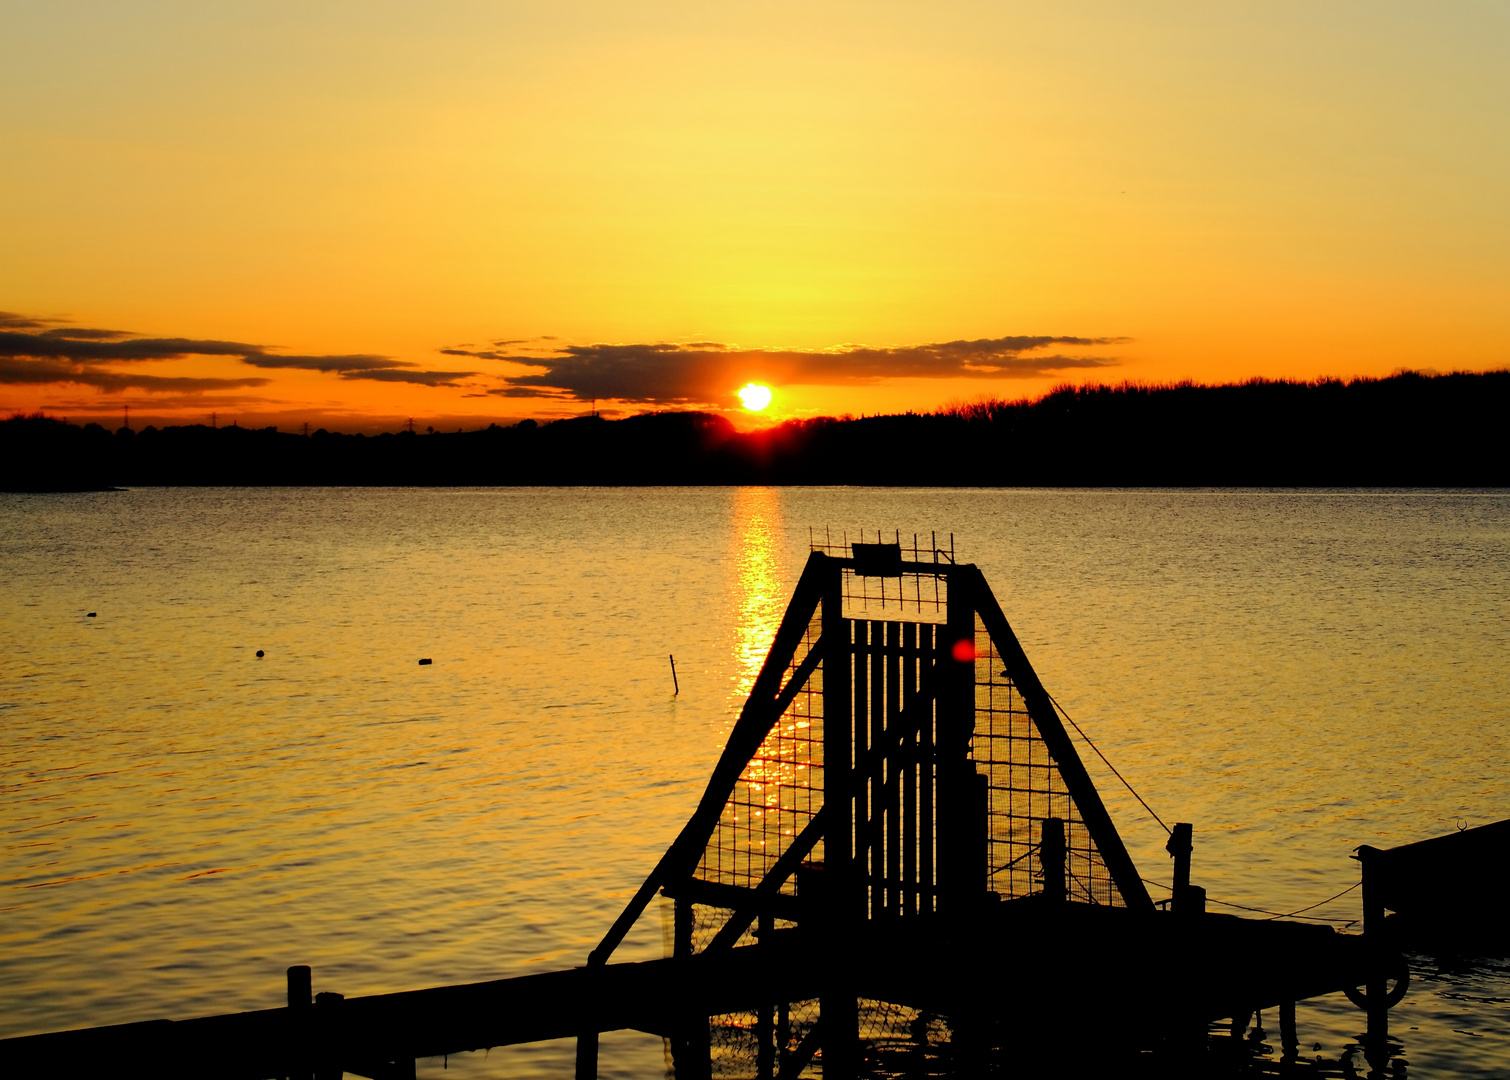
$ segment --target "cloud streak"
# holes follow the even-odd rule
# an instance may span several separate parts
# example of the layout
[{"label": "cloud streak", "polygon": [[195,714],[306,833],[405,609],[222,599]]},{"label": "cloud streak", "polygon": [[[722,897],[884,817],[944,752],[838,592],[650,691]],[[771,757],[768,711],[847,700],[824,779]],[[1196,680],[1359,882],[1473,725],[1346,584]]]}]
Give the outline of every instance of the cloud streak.
[{"label": "cloud streak", "polygon": [[191,393],[267,385],[271,380],[265,377],[181,377],[145,375],[119,366],[196,357],[225,357],[259,369],[305,370],[336,375],[343,379],[362,379],[436,387],[454,387],[477,371],[427,371],[412,363],[374,354],[300,356],[273,352],[270,347],[241,342],[206,339],[144,337],[122,331],[57,325],[61,320],[37,318],[11,312],[0,312],[0,385],[72,384],[90,386],[110,394],[133,388],[152,393]]},{"label": "cloud streak", "polygon": [[737,386],[749,381],[782,385],[864,385],[888,379],[1012,379],[1050,377],[1072,370],[1105,368],[1119,363],[1112,357],[1042,353],[1051,346],[1098,347],[1124,343],[1129,339],[1049,335],[1019,335],[990,339],[961,340],[894,347],[850,346],[818,351],[741,349],[715,342],[569,345],[555,349],[553,355],[506,354],[496,350],[441,350],[446,353],[508,362],[542,370],[503,376],[503,386],[490,392],[507,397],[567,395],[577,400],[612,399],[655,405],[728,404]]},{"label": "cloud streak", "polygon": [[[499,398],[564,404],[595,399],[658,407],[734,407],[736,388],[749,381],[780,386],[863,386],[890,380],[1020,379],[1061,376],[1067,372],[1115,367],[1119,360],[1100,351],[1128,339],[1056,335],[1019,335],[894,346],[844,345],[829,349],[749,349],[714,341],[572,345],[548,336],[520,339],[487,339],[437,350],[443,355],[504,365],[479,384],[477,370],[436,370],[378,354],[303,355],[280,352],[276,347],[231,340],[143,336],[126,331],[74,326],[66,320],[0,311],[0,386],[78,385],[111,395],[134,389],[158,396],[206,394],[266,386],[279,371],[308,371],[342,380],[483,391]],[[201,376],[158,375],[146,370],[151,364],[190,358],[221,358],[240,367]]]},{"label": "cloud streak", "polygon": [[444,371],[389,369],[380,370],[350,371],[341,373],[344,379],[364,379],[387,382],[400,382],[433,387],[456,387],[460,385],[459,380],[473,376],[478,373],[470,371]]},{"label": "cloud streak", "polygon": [[243,362],[263,369],[295,369],[347,375],[351,373],[391,369],[402,365],[386,357],[366,354],[319,356],[270,355],[263,352],[242,357]]},{"label": "cloud streak", "polygon": [[24,360],[0,356],[0,385],[39,385],[68,383],[93,387],[108,393],[118,393],[128,389],[136,389],[155,393],[162,392],[191,393],[267,385],[271,379],[260,377],[236,378],[155,376],[131,371],[121,372],[47,360]]}]

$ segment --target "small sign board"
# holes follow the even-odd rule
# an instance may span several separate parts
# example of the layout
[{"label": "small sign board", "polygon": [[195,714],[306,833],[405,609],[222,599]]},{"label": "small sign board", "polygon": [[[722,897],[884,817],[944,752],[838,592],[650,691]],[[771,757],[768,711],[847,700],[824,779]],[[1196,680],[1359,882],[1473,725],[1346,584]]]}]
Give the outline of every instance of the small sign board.
[{"label": "small sign board", "polygon": [[855,543],[851,545],[854,568],[856,575],[871,577],[900,577],[902,573],[901,545],[897,543]]}]

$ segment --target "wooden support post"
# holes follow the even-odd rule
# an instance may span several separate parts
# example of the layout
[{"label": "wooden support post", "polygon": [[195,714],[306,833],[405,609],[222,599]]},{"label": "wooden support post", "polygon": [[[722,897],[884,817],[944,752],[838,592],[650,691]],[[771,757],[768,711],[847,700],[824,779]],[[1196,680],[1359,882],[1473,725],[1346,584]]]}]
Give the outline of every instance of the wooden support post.
[{"label": "wooden support post", "polygon": [[962,931],[974,913],[979,883],[976,854],[979,825],[973,820],[975,771],[969,755],[975,720],[975,594],[964,575],[950,577],[946,626],[940,648],[942,654],[937,709],[936,767],[938,815],[936,825],[939,907],[942,917]]},{"label": "wooden support post", "polygon": [[1066,865],[1067,855],[1065,824],[1061,818],[1045,818],[1042,822],[1039,858],[1043,876],[1042,896],[1046,902],[1064,902],[1067,898]]},{"label": "wooden support post", "polygon": [[[710,1073],[708,1017],[696,1010],[684,1016],[671,1039],[673,1064],[677,1075],[685,1080],[701,1080]],[[693,901],[679,895],[674,901],[673,930],[673,958],[690,958],[693,954],[695,913]],[[593,1061],[596,1068],[597,1036],[595,1032],[592,1047]],[[582,1045],[579,1039],[579,1070],[581,1066]]]},{"label": "wooden support post", "polygon": [[1203,887],[1190,885],[1190,875],[1193,847],[1193,826],[1189,823],[1176,823],[1166,844],[1166,851],[1174,858],[1171,911],[1179,916],[1190,916],[1203,914],[1205,910],[1206,895]]},{"label": "wooden support post", "polygon": [[1388,954],[1384,925],[1384,908],[1376,858],[1379,853],[1377,849],[1365,845],[1358,849],[1362,878],[1363,931],[1369,954],[1369,974],[1366,982],[1367,1044],[1365,1055],[1375,1067],[1382,1068],[1388,1052],[1388,1018],[1386,960]]},{"label": "wooden support post", "polygon": [[1291,1064],[1298,1060],[1299,1045],[1296,1021],[1296,1006],[1294,1001],[1285,1001],[1280,1004],[1280,1031],[1282,1050],[1282,1061]]},{"label": "wooden support post", "polygon": [[[775,1080],[775,1050],[772,1017],[774,1007],[768,1000],[758,1003],[755,1030],[757,1045],[757,1080]],[[774,926],[774,921],[768,912],[763,912],[760,916],[757,948],[768,950],[769,936]]]},{"label": "wooden support post", "polygon": [[291,1009],[311,1005],[313,1000],[312,991],[312,969],[305,965],[290,966],[286,971],[287,987],[287,1004]]},{"label": "wooden support post", "polygon": [[576,1051],[574,1080],[597,1080],[598,1066],[599,1033],[595,1031],[585,1031],[578,1035]]},{"label": "wooden support post", "polygon": [[288,1009],[295,1010],[294,1018],[294,1035],[291,1041],[295,1048],[287,1064],[289,1080],[310,1080],[313,1074],[312,1053],[313,1032],[312,1027],[312,1016],[306,1011],[313,1005],[312,982],[312,969],[306,965],[290,966],[286,972]]},{"label": "wooden support post", "polygon": [[693,949],[694,909],[692,901],[683,897],[679,897],[674,900],[673,936],[673,957],[688,957],[692,955]]},{"label": "wooden support post", "polygon": [[[836,1080],[851,1080],[855,1076],[858,1041],[858,1014],[856,992],[851,976],[857,924],[864,916],[864,877],[855,872],[853,808],[855,792],[852,687],[853,623],[842,616],[843,586],[840,566],[834,565],[827,571],[822,590],[822,638],[825,643],[823,691],[825,814],[829,815],[824,834],[824,889],[822,921],[826,951],[824,984],[820,989],[820,1014],[823,1033],[824,1076]],[[878,704],[871,700],[872,715]]]},{"label": "wooden support post", "polygon": [[1166,850],[1174,859],[1172,890],[1176,907],[1182,890],[1189,886],[1193,843],[1192,839],[1193,825],[1177,821],[1166,844]]},{"label": "wooden support post", "polygon": [[976,869],[974,891],[979,902],[988,899],[991,881],[990,851],[991,846],[990,797],[990,778],[985,774],[977,773],[972,776],[973,787],[972,798],[972,816],[977,840],[974,852]]},{"label": "wooden support post", "polygon": [[[883,743],[886,720],[886,700],[885,623],[873,621],[869,622],[870,661],[870,745],[875,746]],[[869,910],[871,919],[883,915],[886,905],[884,844],[875,843],[870,846],[868,862],[860,862],[858,869],[869,876],[870,905]],[[884,774],[871,782],[872,802],[870,810],[871,819],[882,819],[884,782]],[[861,822],[870,819],[856,818]]]},{"label": "wooden support post", "polygon": [[[321,992],[314,997],[318,1027],[328,1030],[333,1027],[337,1011],[344,1000],[344,995],[334,992]],[[315,1080],[342,1080],[344,1069],[341,1061],[324,1056],[324,1051],[316,1054]]]},{"label": "wooden support post", "polygon": [[783,1075],[787,1072],[791,1038],[790,1017],[790,1007],[788,1002],[782,1001],[777,1008],[776,1044],[777,1048],[777,1063],[778,1075]]}]

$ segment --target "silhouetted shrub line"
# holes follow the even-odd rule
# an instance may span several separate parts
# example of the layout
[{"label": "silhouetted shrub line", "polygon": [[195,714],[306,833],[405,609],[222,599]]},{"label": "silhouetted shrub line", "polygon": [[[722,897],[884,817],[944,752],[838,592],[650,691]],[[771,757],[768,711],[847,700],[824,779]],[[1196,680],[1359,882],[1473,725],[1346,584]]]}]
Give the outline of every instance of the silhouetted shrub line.
[{"label": "silhouetted shrub line", "polygon": [[698,412],[649,413],[614,421],[594,416],[446,434],[343,435],[320,430],[307,437],[278,430],[190,426],[110,432],[94,423],[82,427],[39,416],[15,416],[0,423],[0,489],[11,491],[97,490],[126,485],[646,485],[763,484],[985,486],[1510,486],[1510,371],[1304,383],[1257,380],[1240,384],[1060,388],[1035,401],[986,400],[934,413],[796,421],[758,432],[738,433],[724,417]]}]

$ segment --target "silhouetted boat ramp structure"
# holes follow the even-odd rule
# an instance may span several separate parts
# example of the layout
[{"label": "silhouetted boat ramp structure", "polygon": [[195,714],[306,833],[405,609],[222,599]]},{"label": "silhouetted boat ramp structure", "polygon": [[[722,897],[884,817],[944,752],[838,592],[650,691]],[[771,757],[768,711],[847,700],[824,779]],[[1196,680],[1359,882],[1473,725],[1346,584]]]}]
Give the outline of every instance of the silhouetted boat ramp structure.
[{"label": "silhouetted boat ramp structure", "polygon": [[[1164,911],[1151,898],[1064,725],[979,569],[937,549],[880,542],[815,543],[766,660],[695,812],[583,967],[489,982],[349,999],[312,991],[309,967],[290,968],[286,1008],[31,1036],[0,1041],[0,1060],[9,1074],[72,1075],[135,1062],[169,1075],[413,1077],[415,1059],[568,1036],[577,1038],[576,1076],[597,1076],[599,1032],[631,1028],[667,1038],[680,1080],[717,1076],[758,1078],[979,1075],[1048,1066],[1069,1053],[1081,1068],[1154,1050],[1165,1067],[1204,1069],[1210,1024],[1229,1018],[1238,1035],[1256,1010],[1278,1009],[1283,1063],[1297,1063],[1296,1000],[1345,990],[1367,1009],[1371,1060],[1383,1064],[1388,1004],[1403,992],[1408,975],[1382,933],[1383,908],[1403,885],[1371,873],[1411,858],[1364,849],[1366,932],[1348,936],[1325,926],[1207,913],[1203,889],[1190,884],[1191,826],[1172,828],[1173,896]],[[672,956],[642,963],[611,963],[615,950],[658,893],[675,903]]]}]

